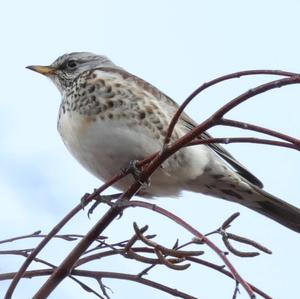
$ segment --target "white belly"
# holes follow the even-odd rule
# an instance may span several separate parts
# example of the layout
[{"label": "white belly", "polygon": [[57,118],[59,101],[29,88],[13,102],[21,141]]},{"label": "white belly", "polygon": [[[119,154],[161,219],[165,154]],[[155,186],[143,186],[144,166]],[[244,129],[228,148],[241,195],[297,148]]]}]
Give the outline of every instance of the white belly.
[{"label": "white belly", "polygon": [[[125,124],[121,126],[118,120],[103,120],[84,117],[77,113],[66,113],[61,115],[58,125],[58,129],[67,148],[78,161],[89,171],[94,175],[103,181],[106,181],[128,166],[130,161],[142,159],[161,150],[161,145],[158,139],[153,138],[153,135],[143,127],[136,125],[131,127]],[[205,167],[209,161],[209,153],[205,147],[201,146],[187,148],[181,152],[181,158],[187,161],[178,164],[176,161],[168,161],[164,163],[164,167],[157,170],[151,178],[151,184],[146,192],[151,196],[177,196],[183,188],[185,179],[193,177],[195,178],[203,173]],[[126,190],[133,181],[132,175],[127,177],[115,185],[118,189]]]}]

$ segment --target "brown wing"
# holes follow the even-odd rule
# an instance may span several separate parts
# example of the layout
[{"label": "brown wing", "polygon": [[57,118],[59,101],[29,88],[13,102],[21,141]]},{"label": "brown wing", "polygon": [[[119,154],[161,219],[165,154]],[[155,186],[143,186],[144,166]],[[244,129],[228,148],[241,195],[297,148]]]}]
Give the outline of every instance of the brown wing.
[{"label": "brown wing", "polygon": [[[212,149],[229,164],[244,178],[246,179],[253,184],[260,188],[263,188],[263,183],[238,161],[223,147],[219,144],[209,144],[208,146]],[[182,117],[185,123],[185,127],[186,127],[191,130],[192,129],[197,125],[187,114],[183,114]],[[211,135],[206,132],[204,132],[198,137],[201,139],[207,139],[212,138]]]},{"label": "brown wing", "polygon": [[[178,104],[151,84],[138,77],[133,75],[122,69],[114,68],[110,68],[104,67],[99,69],[117,73],[119,73],[125,79],[133,80],[142,88],[152,94],[166,104],[165,106],[171,114],[175,112],[178,108]],[[218,144],[209,144],[208,146],[218,154],[222,158],[236,170],[241,176],[253,184],[260,188],[264,188],[262,182],[249,171],[239,162],[226,150],[222,146]],[[185,113],[183,112],[181,116],[180,121],[185,128],[191,130],[197,126],[197,123],[192,119]],[[209,134],[205,132],[198,137],[201,139],[207,139],[212,137]]]}]

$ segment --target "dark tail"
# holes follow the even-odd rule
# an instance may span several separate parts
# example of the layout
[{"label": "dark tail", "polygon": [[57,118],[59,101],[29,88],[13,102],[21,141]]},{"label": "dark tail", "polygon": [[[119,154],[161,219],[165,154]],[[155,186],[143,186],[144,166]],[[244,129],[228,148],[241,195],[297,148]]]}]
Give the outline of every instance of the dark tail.
[{"label": "dark tail", "polygon": [[[253,196],[255,196],[254,200],[245,202],[246,205],[250,208],[270,218],[294,231],[300,233],[300,209],[274,196],[255,186],[253,186],[254,192]],[[243,204],[245,203],[239,202]]]}]

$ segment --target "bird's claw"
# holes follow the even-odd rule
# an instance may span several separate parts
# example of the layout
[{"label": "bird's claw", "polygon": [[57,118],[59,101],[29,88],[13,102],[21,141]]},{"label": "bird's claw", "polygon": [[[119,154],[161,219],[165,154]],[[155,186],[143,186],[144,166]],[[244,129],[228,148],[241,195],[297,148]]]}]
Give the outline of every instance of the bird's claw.
[{"label": "bird's claw", "polygon": [[95,202],[93,203],[91,207],[88,211],[88,216],[90,219],[90,216],[99,204],[104,203],[110,206],[111,207],[112,207],[116,204],[112,201],[118,199],[122,193],[116,193],[118,194],[106,195],[98,195],[94,198]]},{"label": "bird's claw", "polygon": [[88,197],[92,194],[88,193],[86,193],[81,197],[80,201],[82,209],[84,210],[85,206],[89,203],[87,201]]},{"label": "bird's claw", "polygon": [[132,175],[137,182],[141,184],[141,189],[145,189],[149,187],[150,185],[150,181],[149,179],[145,180],[142,178],[143,174],[143,171],[137,166],[138,160],[131,160],[129,163],[128,167],[121,170],[125,173],[129,173],[132,174]]}]

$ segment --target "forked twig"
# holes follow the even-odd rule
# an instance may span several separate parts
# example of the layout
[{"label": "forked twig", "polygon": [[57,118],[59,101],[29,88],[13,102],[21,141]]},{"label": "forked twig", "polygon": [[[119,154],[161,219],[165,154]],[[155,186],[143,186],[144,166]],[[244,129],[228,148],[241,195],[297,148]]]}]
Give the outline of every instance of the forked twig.
[{"label": "forked twig", "polygon": [[[264,252],[268,254],[272,254],[272,251],[255,241],[235,234],[230,233],[226,231],[231,225],[234,220],[239,216],[240,216],[240,213],[235,213],[232,215],[226,220],[223,223],[219,228],[205,235],[208,236],[214,234],[220,234],[222,237],[223,242],[229,251],[237,256],[244,257],[254,257],[260,254],[257,252],[247,252],[241,251],[237,249],[231,244],[229,240],[233,240],[241,243],[249,245]],[[202,242],[202,240],[193,240],[196,242]]]}]

